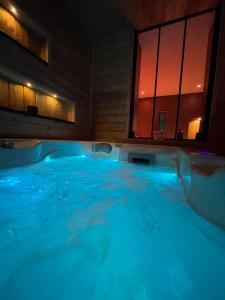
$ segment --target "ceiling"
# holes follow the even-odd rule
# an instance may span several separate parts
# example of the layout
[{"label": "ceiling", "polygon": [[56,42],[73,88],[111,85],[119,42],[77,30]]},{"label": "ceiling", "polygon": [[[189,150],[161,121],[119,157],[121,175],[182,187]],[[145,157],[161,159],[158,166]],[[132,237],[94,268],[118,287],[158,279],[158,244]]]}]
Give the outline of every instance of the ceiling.
[{"label": "ceiling", "polygon": [[170,20],[199,12],[216,6],[222,1],[218,0],[117,0],[119,1],[125,16],[129,19],[136,29],[142,29],[151,26],[166,22]]},{"label": "ceiling", "polygon": [[127,20],[123,14],[122,10],[120,7],[118,0],[66,0],[73,11],[76,15],[86,31],[90,36],[91,38],[95,39],[104,35],[104,33],[113,31],[121,25],[121,23],[127,22]]},{"label": "ceiling", "polygon": [[220,0],[66,0],[73,11],[79,19],[85,29],[93,39],[100,37],[106,33],[118,30],[120,25],[129,22],[137,29],[141,29],[186,15],[192,14],[215,6],[219,4]]}]

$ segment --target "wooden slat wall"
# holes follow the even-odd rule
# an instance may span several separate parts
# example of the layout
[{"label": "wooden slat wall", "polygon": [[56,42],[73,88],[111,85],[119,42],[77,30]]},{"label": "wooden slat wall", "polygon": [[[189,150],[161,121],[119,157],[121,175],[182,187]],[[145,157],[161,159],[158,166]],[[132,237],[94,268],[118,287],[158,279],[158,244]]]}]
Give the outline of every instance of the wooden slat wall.
[{"label": "wooden slat wall", "polygon": [[[51,48],[49,54],[49,66],[40,61],[2,34],[0,41],[0,67],[6,68],[29,79],[30,82],[34,81],[45,87],[54,94],[60,95],[65,98],[69,99],[76,104],[76,109],[77,117],[76,124],[72,125],[51,120],[45,123],[45,120],[35,117],[30,117],[15,113],[1,112],[1,116],[0,137],[14,136],[19,138],[44,136],[54,138],[73,138],[86,139],[90,138],[90,97],[91,75],[92,47],[90,38],[81,25],[74,14],[64,1],[63,4],[56,0],[40,1],[15,0],[13,3],[16,7],[32,20],[36,27],[40,27],[40,31],[44,31],[51,42]],[[69,114],[66,102],[61,102],[60,108],[63,119],[67,120]],[[40,105],[41,97],[37,95],[37,105],[41,114],[47,115],[43,101],[43,106]],[[42,121],[44,124],[44,133],[40,132]],[[23,39],[28,41],[28,37],[24,34]],[[21,127],[20,120],[25,125]],[[73,117],[69,117],[71,121]],[[60,130],[58,126],[60,123]]]},{"label": "wooden slat wall", "polygon": [[62,119],[65,119],[63,120],[67,119],[68,111],[68,106],[66,102],[62,102],[64,103],[61,103],[61,111]]},{"label": "wooden slat wall", "polygon": [[130,26],[126,25],[125,24],[123,30],[108,33],[103,39],[98,41],[95,48],[94,71],[93,99],[94,103],[94,138],[101,139],[123,139],[127,137],[128,131],[129,98],[129,92],[132,61],[132,31]]},{"label": "wooden slat wall", "polygon": [[75,114],[71,112],[74,112],[74,104],[57,99],[48,95],[45,95],[37,91],[36,96],[36,101],[39,115],[47,116],[47,117],[59,119],[68,121],[73,122],[75,122]]},{"label": "wooden slat wall", "polygon": [[24,87],[24,109],[27,110],[27,106],[36,106],[36,92],[30,88],[25,86]]},{"label": "wooden slat wall", "polygon": [[0,5],[0,26],[1,30],[5,32],[7,34],[12,38],[16,39],[16,21],[14,17],[2,7]]},{"label": "wooden slat wall", "polygon": [[27,111],[27,106],[37,106],[39,115],[57,119],[64,120],[72,122],[75,122],[75,105],[72,103],[66,102],[63,100],[57,99],[53,97],[34,90],[26,86],[15,83],[3,78],[0,78],[0,106],[7,107],[16,110],[23,111]]},{"label": "wooden slat wall", "polygon": [[[18,134],[26,138],[33,138],[34,136],[37,138],[47,138],[68,139],[72,139],[75,131],[73,124],[64,123],[62,122],[54,122],[54,127],[52,126],[53,122],[52,120],[39,118],[34,116],[12,113],[5,111],[0,111],[0,126],[1,138],[18,138]],[[84,132],[77,132],[77,137],[81,139]]]},{"label": "wooden slat wall", "polygon": [[61,116],[61,109],[59,100],[54,98],[50,96],[47,96],[47,116],[55,118],[57,118],[61,119],[68,120],[68,119],[69,118],[65,119]]},{"label": "wooden slat wall", "polygon": [[0,78],[0,106],[7,107],[9,107],[10,104],[9,99],[9,84],[8,80],[4,79],[5,78]]},{"label": "wooden slat wall", "polygon": [[13,83],[9,83],[10,97],[10,108],[17,110],[23,111],[24,109],[23,86],[19,84]]},{"label": "wooden slat wall", "polygon": [[22,24],[11,14],[4,8],[0,5],[0,30],[1,30],[15,40],[25,47],[27,48],[39,57],[46,61],[48,61],[48,59],[47,44],[45,39],[37,36],[38,35],[33,32],[29,30]]},{"label": "wooden slat wall", "polygon": [[69,105],[68,114],[68,119],[69,121],[74,122],[76,121],[75,110],[75,106]]},{"label": "wooden slat wall", "polygon": [[38,111],[40,115],[47,116],[47,96],[40,92],[37,92],[36,95],[36,104],[38,108]]}]

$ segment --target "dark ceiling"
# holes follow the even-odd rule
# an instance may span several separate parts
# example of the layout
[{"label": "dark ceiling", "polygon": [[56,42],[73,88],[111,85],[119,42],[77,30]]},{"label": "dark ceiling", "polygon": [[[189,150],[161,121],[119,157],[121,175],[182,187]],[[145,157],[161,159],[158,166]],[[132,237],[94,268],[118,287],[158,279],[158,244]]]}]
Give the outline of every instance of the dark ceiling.
[{"label": "dark ceiling", "polygon": [[66,0],[74,12],[85,29],[93,39],[100,37],[106,32],[109,32],[115,29],[116,30],[122,23],[127,22],[125,17],[119,4],[118,0]]},{"label": "dark ceiling", "polygon": [[137,29],[141,29],[158,24],[181,17],[199,12],[217,6],[221,0],[118,0],[123,11],[126,16]]},{"label": "dark ceiling", "polygon": [[86,30],[93,39],[100,37],[105,33],[118,30],[122,24],[129,22],[137,29],[141,29],[173,19],[208,9],[217,6],[221,0],[66,0],[75,13]]}]

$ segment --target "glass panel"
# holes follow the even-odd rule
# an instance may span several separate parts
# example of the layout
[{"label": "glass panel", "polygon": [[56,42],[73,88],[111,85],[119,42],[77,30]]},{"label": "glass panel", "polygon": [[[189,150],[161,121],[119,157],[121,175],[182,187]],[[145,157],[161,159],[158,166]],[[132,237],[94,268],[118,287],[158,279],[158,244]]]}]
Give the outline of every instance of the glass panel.
[{"label": "glass panel", "polygon": [[158,131],[162,132],[166,131],[167,127],[167,112],[159,112],[159,122]]},{"label": "glass panel", "polygon": [[[179,89],[180,79],[181,64],[182,58],[183,44],[184,26],[184,21],[175,23],[161,28],[161,34],[160,41],[159,58],[158,67],[157,88],[155,108],[154,125],[154,130],[153,134],[154,138],[174,138],[175,136],[177,109]],[[162,111],[167,113],[167,125],[164,131],[159,130],[159,118]]]},{"label": "glass panel", "polygon": [[143,137],[150,138],[152,133],[152,122],[153,102],[155,85],[156,67],[157,54],[158,44],[158,37],[159,29],[155,29],[138,35],[137,67],[136,79],[135,96],[135,114],[133,126],[134,132],[135,137]]},{"label": "glass panel", "polygon": [[215,13],[211,12],[206,14],[195,17],[187,21],[187,25],[186,40],[184,58],[183,73],[181,95],[180,103],[179,124],[178,128],[180,132],[183,132],[183,138],[188,139],[202,138],[202,134],[204,122],[204,117],[208,83],[208,79],[211,55],[213,28]]}]

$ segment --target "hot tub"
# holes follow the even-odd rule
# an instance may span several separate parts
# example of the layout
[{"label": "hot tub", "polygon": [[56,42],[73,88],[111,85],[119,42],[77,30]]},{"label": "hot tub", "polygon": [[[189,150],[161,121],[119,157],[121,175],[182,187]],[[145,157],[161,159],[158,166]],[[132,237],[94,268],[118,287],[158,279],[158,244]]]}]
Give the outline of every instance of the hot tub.
[{"label": "hot tub", "polygon": [[209,157],[194,153],[185,153],[178,148],[141,146],[120,144],[99,145],[95,142],[75,142],[37,141],[29,143],[16,141],[13,149],[0,149],[0,299],[6,300],[11,299],[23,300],[50,299],[68,300],[72,299],[87,300],[166,299],[200,299],[219,300],[225,299],[225,245],[224,216],[224,189],[222,184],[224,177],[224,159],[216,157]]}]

